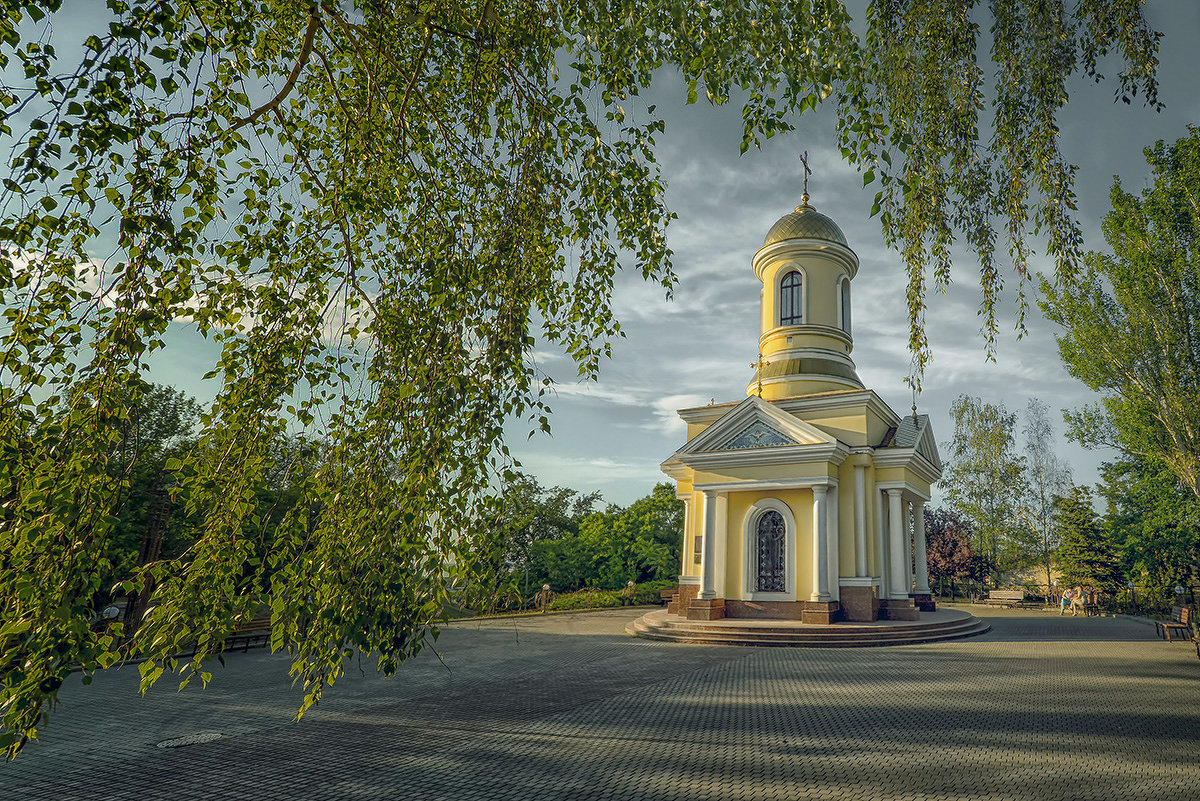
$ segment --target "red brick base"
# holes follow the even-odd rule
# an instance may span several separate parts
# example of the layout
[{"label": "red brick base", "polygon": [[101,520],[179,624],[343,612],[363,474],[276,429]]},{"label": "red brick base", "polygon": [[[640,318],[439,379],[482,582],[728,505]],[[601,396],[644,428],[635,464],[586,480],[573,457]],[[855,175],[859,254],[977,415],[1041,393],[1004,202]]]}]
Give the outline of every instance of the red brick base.
[{"label": "red brick base", "polygon": [[895,599],[884,599],[880,601],[879,618],[891,620],[904,620],[908,621],[919,620],[919,611],[910,599],[899,600]]},{"label": "red brick base", "polygon": [[936,604],[933,600],[931,594],[910,594],[910,597],[913,601],[915,605],[920,611],[927,612],[931,612],[936,611]]},{"label": "red brick base", "polygon": [[834,622],[840,617],[840,603],[836,601],[825,602],[805,601],[804,608],[800,621],[805,624],[829,624]]},{"label": "red brick base", "polygon": [[687,620],[713,620],[725,618],[725,604],[724,599],[693,599],[687,608]]},{"label": "red brick base", "polygon": [[678,592],[668,604],[668,613],[686,617],[687,610],[692,601],[695,599],[699,591],[699,586],[695,584],[680,584],[678,587]]}]

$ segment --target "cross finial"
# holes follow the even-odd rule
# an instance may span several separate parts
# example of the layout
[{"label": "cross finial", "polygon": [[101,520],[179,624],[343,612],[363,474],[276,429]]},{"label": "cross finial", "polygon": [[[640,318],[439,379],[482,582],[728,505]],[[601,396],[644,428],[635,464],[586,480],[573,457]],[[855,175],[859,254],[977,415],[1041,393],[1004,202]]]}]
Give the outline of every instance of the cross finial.
[{"label": "cross finial", "polygon": [[807,184],[808,180],[808,176],[812,173],[808,163],[808,153],[806,149],[799,157],[802,163],[804,172],[803,185],[803,192],[802,203],[807,204],[809,200],[809,196]]},{"label": "cross finial", "polygon": [[763,360],[761,351],[760,351],[756,362],[749,365],[750,367],[755,368],[757,385],[757,394],[760,399],[762,396],[762,368],[768,365],[770,363]]}]

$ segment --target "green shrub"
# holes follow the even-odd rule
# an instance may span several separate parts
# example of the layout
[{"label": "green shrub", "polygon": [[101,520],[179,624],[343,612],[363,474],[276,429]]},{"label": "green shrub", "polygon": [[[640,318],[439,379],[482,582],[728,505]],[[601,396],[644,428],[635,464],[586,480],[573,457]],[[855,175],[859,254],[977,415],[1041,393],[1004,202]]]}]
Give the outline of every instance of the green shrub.
[{"label": "green shrub", "polygon": [[623,598],[616,592],[596,590],[592,587],[572,593],[562,594],[555,597],[551,604],[551,609],[558,611],[598,608],[606,608],[623,606]]},{"label": "green shrub", "polygon": [[662,603],[661,590],[676,587],[676,582],[668,580],[655,580],[634,585],[632,592],[626,594],[624,590],[604,590],[593,587],[587,587],[576,592],[557,595],[551,604],[551,609],[559,611],[627,606],[654,605]]}]

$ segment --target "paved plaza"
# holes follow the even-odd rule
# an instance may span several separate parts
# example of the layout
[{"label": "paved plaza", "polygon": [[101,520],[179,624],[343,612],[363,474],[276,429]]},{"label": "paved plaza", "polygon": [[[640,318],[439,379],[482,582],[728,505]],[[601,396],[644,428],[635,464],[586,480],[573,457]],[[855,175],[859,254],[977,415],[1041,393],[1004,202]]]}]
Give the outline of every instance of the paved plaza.
[{"label": "paved plaza", "polygon": [[[228,655],[225,669],[214,663],[214,684],[177,693],[165,680],[145,698],[137,697],[138,671],[133,665],[99,676],[90,688],[72,680],[41,739],[14,762],[0,764],[0,799],[63,801],[102,799],[339,799],[522,799],[1039,799],[1200,799],[1200,664],[1191,645],[1159,641],[1149,622],[1123,618],[1071,618],[1038,611],[974,609],[993,629],[985,635],[959,641],[882,648],[756,648],[658,643],[626,637],[622,627],[642,611],[622,610],[448,625],[436,645],[442,661],[429,651],[387,680],[376,675],[370,662],[354,668],[301,723],[291,722],[301,694],[289,685],[286,659],[260,650]],[[160,748],[160,743],[196,735],[190,745]]]}]

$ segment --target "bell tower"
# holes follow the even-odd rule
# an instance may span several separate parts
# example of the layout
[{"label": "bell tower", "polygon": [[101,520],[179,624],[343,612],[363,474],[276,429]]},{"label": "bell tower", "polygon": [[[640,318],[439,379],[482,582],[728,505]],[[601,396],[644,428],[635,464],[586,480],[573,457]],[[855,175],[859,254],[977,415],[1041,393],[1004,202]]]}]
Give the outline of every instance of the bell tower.
[{"label": "bell tower", "polygon": [[851,283],[858,271],[858,259],[837,224],[810,205],[807,187],[800,206],[774,223],[753,260],[755,275],[762,283],[759,352],[755,378],[747,388],[747,394],[775,400],[830,391],[864,388],[851,357],[852,348]]}]

